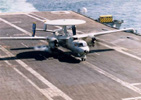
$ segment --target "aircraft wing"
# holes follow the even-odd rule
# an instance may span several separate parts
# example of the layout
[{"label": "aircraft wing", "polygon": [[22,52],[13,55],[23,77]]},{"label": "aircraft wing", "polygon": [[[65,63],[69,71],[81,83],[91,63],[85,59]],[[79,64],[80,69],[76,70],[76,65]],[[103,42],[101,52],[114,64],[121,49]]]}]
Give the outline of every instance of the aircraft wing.
[{"label": "aircraft wing", "polygon": [[92,37],[101,35],[113,33],[117,32],[126,31],[134,31],[134,29],[132,28],[126,28],[128,29],[124,29],[116,30],[106,31],[94,33],[84,34],[79,35],[75,35],[72,37],[77,38],[81,38]]},{"label": "aircraft wing", "polygon": [[0,37],[0,40],[47,40],[47,37]]}]

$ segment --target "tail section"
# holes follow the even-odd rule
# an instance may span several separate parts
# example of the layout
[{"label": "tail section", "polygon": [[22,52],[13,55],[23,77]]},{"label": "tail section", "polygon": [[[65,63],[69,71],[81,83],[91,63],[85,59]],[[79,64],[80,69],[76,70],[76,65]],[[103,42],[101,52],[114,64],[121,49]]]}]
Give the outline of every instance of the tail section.
[{"label": "tail section", "polygon": [[32,33],[33,31],[32,36],[33,37],[34,37],[36,33],[36,23],[34,22],[32,26]]},{"label": "tail section", "polygon": [[76,26],[74,24],[72,27],[72,31],[73,35],[76,35]]},{"label": "tail section", "polygon": [[47,29],[47,25],[45,20],[44,23],[44,29],[42,30],[46,31]]}]

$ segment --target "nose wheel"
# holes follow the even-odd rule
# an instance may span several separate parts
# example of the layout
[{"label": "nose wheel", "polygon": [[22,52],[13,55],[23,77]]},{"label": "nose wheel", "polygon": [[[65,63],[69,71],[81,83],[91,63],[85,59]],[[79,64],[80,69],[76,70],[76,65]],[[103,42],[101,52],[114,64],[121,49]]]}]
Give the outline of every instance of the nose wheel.
[{"label": "nose wheel", "polygon": [[81,58],[81,61],[86,61],[86,58]]},{"label": "nose wheel", "polygon": [[86,57],[87,59],[86,55],[80,59],[82,60],[80,61],[86,61]]}]

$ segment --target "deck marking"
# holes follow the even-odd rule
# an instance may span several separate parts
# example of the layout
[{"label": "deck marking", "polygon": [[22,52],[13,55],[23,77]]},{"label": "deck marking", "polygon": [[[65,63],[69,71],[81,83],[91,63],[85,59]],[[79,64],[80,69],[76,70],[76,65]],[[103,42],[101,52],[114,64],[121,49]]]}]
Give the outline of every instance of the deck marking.
[{"label": "deck marking", "polygon": [[116,44],[120,42],[126,41],[123,39],[118,39],[113,41],[110,43]]},{"label": "deck marking", "polygon": [[[20,60],[15,60],[15,61],[28,71],[41,81],[49,87],[50,87],[51,90],[55,90],[53,91],[59,95],[57,96],[60,96],[67,100],[72,100],[72,99],[58,88],[52,84],[52,83],[47,80],[37,72],[34,70],[29,66],[27,64]],[[9,56],[15,56],[13,54],[6,49],[1,46],[0,45],[1,50],[7,54]]]},{"label": "deck marking", "polygon": [[100,55],[99,53],[95,53],[93,54]]},{"label": "deck marking", "polygon": [[13,66],[12,65],[9,61],[5,60],[4,62],[6,62],[9,66]]},{"label": "deck marking", "polygon": [[19,21],[10,22],[13,24],[19,24],[20,23],[21,24],[23,22]]},{"label": "deck marking", "polygon": [[134,83],[130,84],[136,86],[137,85],[141,85],[141,83]]},{"label": "deck marking", "polygon": [[33,86],[45,96],[50,100],[53,100],[50,95],[51,94],[49,94],[45,92],[41,90],[43,89],[41,89],[34,83],[27,77],[20,71],[16,68],[13,68],[15,71],[23,77]]},{"label": "deck marking", "polygon": [[125,98],[121,100],[141,100],[141,97],[134,97],[130,98]]},{"label": "deck marking", "polygon": [[123,86],[128,88],[128,89],[132,90],[137,93],[140,94],[141,94],[141,90],[138,88],[134,86],[129,83],[124,81],[109,73],[97,67],[93,64],[90,63],[86,61],[87,62],[83,62],[84,65],[88,66],[88,67],[93,69],[98,72],[111,79],[117,82],[118,83],[119,83]]},{"label": "deck marking", "polygon": [[[7,65],[12,66],[12,65],[8,60],[4,60],[4,61]],[[4,58],[8,56],[5,55],[5,56],[0,55],[0,58]],[[0,49],[2,50],[1,47]]]},{"label": "deck marking", "polygon": [[50,97],[57,97],[58,95],[57,91],[49,88],[45,89],[42,89],[42,91],[50,95]]},{"label": "deck marking", "polygon": [[27,34],[14,34],[14,36],[25,36]]},{"label": "deck marking", "polygon": [[[50,100],[54,100],[52,98],[51,99],[52,95],[50,96],[50,94],[46,93],[41,89],[34,83],[27,77],[20,71],[15,67],[13,69],[19,74],[23,77],[33,86],[43,94]],[[12,65],[9,61],[5,60],[3,61],[8,64],[9,66],[13,66]],[[4,57],[2,56],[0,55],[0,57]],[[44,88],[44,90],[45,90],[45,89]],[[53,92],[52,91],[52,93],[53,93]]]},{"label": "deck marking", "polygon": [[[31,13],[34,15],[36,16],[33,16],[28,14],[24,14],[26,15],[37,20],[42,21],[40,22],[50,21],[50,20],[38,15]],[[63,28],[59,26],[58,26],[54,26],[58,28]],[[41,20],[40,18],[44,19],[45,20]],[[34,17],[37,16],[41,18]]]},{"label": "deck marking", "polygon": [[24,45],[22,46],[29,47],[23,43],[20,44]]},{"label": "deck marking", "polygon": [[0,19],[0,20],[9,25],[17,29],[18,30],[19,30],[24,33],[28,35],[31,35],[31,33],[15,25],[1,18]]},{"label": "deck marking", "polygon": [[[113,46],[113,47],[103,43],[99,43],[104,46],[116,50],[116,51],[128,56],[132,57],[132,58],[134,58],[138,60],[141,61],[141,58],[135,55],[129,53],[122,50],[124,49],[123,47],[117,47],[117,46]],[[123,48],[123,49],[122,49]],[[126,49],[126,48],[125,48]]]},{"label": "deck marking", "polygon": [[[24,14],[30,17],[40,21],[43,22],[46,20],[49,20],[45,18],[32,13],[34,15],[36,15],[34,16],[27,14]],[[35,17],[36,16],[38,16],[39,18]],[[42,19],[43,19],[44,19],[43,21]],[[41,19],[42,18],[41,20],[40,17]]]}]

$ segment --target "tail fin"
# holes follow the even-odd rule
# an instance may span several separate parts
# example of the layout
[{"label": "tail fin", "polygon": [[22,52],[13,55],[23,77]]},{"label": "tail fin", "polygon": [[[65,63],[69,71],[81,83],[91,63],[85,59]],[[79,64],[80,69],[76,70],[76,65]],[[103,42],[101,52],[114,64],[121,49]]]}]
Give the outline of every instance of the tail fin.
[{"label": "tail fin", "polygon": [[72,29],[73,35],[76,35],[76,26],[74,25],[73,24]]},{"label": "tail fin", "polygon": [[44,22],[44,31],[48,30],[47,29],[47,25],[45,20]]},{"label": "tail fin", "polygon": [[34,37],[36,33],[36,23],[34,22],[32,26],[32,33],[33,31],[32,36],[33,37]]}]

